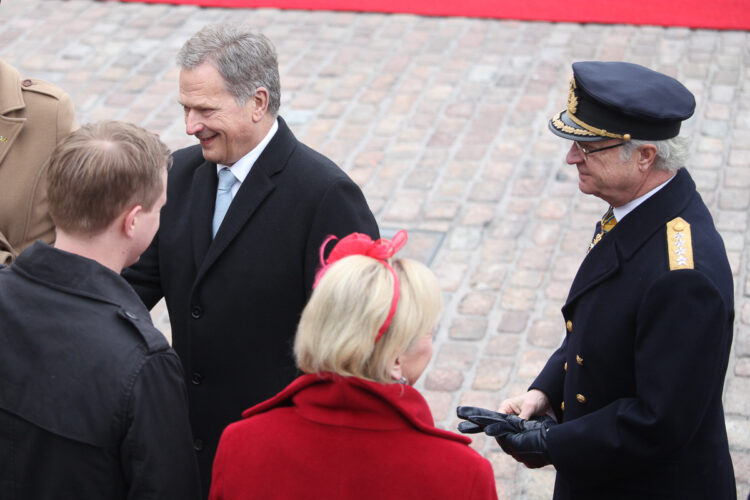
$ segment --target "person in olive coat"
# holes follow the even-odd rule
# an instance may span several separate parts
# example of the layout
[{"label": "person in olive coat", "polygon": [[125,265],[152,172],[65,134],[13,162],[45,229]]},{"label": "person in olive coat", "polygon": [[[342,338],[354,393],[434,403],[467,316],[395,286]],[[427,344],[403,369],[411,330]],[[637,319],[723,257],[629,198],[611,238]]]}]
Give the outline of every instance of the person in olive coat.
[{"label": "person in olive coat", "polygon": [[77,128],[73,106],[69,96],[59,87],[39,79],[24,77],[13,67],[0,59],[0,263],[9,264],[22,251],[38,239],[50,244],[54,242],[55,235],[54,224],[48,212],[46,169],[48,158],[57,143]]},{"label": "person in olive coat", "polygon": [[577,168],[580,190],[609,202],[610,208],[599,223],[562,309],[566,337],[526,393],[502,402],[498,413],[461,406],[462,431],[482,431],[495,437],[505,451],[532,468],[552,463],[557,471],[554,499],[737,498],[734,476],[728,445],[722,401],[722,391],[733,334],[734,305],[732,276],[722,239],[684,164],[690,143],[678,136],[681,122],[691,116],[696,105],[693,95],[675,79],[635,64],[619,62],[576,62],[566,110],[551,118],[550,131],[572,142],[566,161]]},{"label": "person in olive coat", "polygon": [[152,324],[149,313],[129,284],[119,274],[123,267],[133,263],[148,245],[159,225],[159,211],[165,201],[168,149],[156,136],[132,124],[108,122],[83,127],[61,142],[52,155],[49,174],[50,212],[59,229],[54,248],[39,240],[20,254],[13,265],[0,268],[0,497],[7,500],[96,499],[159,499],[188,500],[200,498],[200,486],[187,413],[187,402],[180,361],[163,336]]}]

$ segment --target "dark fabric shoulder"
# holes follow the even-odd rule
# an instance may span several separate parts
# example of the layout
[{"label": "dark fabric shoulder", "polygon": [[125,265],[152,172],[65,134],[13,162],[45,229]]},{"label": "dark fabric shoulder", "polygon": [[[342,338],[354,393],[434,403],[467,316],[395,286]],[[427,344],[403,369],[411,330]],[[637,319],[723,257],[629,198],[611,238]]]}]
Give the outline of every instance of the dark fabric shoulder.
[{"label": "dark fabric shoulder", "polygon": [[173,152],[172,155],[173,161],[172,170],[193,169],[205,162],[202,153],[201,145],[197,144]]}]

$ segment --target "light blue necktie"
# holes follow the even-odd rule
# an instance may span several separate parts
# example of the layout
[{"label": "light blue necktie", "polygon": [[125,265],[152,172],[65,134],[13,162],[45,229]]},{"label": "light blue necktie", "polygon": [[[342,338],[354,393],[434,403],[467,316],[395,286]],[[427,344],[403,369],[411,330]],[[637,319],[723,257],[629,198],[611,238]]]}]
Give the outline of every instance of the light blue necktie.
[{"label": "light blue necktie", "polygon": [[231,189],[237,180],[233,173],[227,168],[222,168],[218,174],[218,184],[215,207],[212,225],[212,235],[215,236],[232,201],[232,194]]}]

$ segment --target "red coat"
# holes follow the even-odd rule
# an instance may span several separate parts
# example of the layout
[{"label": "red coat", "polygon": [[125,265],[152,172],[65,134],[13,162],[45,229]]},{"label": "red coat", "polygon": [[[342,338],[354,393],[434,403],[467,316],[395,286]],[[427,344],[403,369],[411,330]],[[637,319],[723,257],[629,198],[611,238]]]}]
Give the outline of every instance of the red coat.
[{"label": "red coat", "polygon": [[380,384],[356,378],[335,376],[330,374],[308,374],[298,378],[276,396],[245,411],[242,420],[227,427],[221,438],[214,464],[210,500],[246,499],[410,499],[497,499],[493,472],[489,462],[468,446],[470,439],[435,427],[427,402],[413,387],[396,384]]}]

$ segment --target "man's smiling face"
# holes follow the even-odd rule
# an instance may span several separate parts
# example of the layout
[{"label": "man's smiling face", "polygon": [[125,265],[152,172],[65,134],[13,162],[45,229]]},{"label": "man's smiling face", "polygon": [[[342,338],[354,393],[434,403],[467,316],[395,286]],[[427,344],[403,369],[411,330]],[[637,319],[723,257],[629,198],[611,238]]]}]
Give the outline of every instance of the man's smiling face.
[{"label": "man's smiling face", "polygon": [[256,146],[261,140],[259,128],[252,118],[252,113],[255,106],[255,99],[250,99],[243,105],[238,104],[227,88],[221,75],[211,62],[205,62],[194,68],[181,70],[179,80],[179,101],[183,107],[185,115],[186,133],[199,139],[204,157],[207,161],[231,166]]}]

